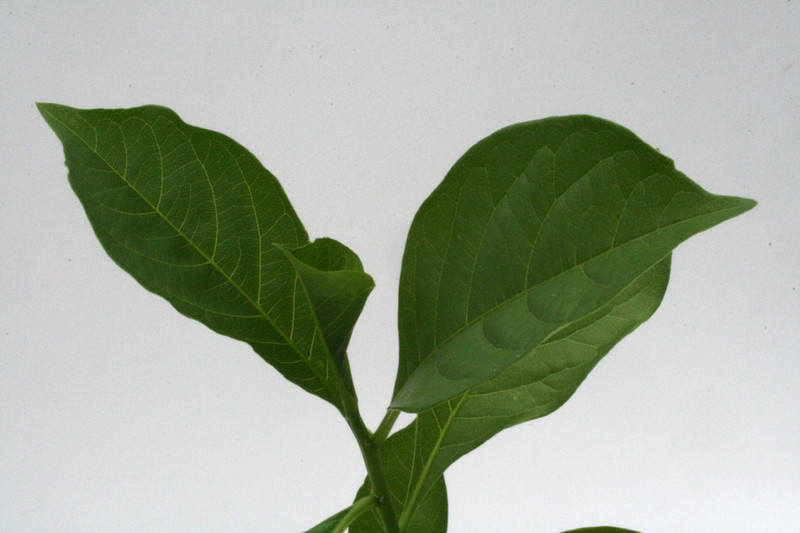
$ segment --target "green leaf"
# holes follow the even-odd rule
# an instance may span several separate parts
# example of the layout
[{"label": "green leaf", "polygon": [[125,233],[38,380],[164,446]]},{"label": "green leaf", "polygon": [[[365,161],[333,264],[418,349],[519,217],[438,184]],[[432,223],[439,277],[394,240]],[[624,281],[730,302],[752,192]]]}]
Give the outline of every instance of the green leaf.
[{"label": "green leaf", "polygon": [[291,249],[276,245],[286,255],[296,272],[317,319],[319,328],[333,358],[340,370],[347,364],[346,351],[353,328],[374,285],[372,278],[363,272],[362,264],[356,254],[340,243],[332,239],[322,238],[301,247]]},{"label": "green leaf", "polygon": [[322,239],[312,243],[276,178],[248,151],[225,135],[188,125],[168,108],[149,106],[124,110],[80,110],[54,104],[38,104],[40,112],[63,143],[70,184],[82,203],[96,235],[112,259],[147,289],[163,297],[183,314],[201,322],[217,332],[245,342],[291,381],[342,409],[341,394],[353,394],[345,353],[346,344],[372,284],[354,253],[334,240]]},{"label": "green leaf", "polygon": [[753,200],[709,194],[674,168],[673,162],[620,126],[588,115],[552,118],[519,124],[500,130],[469,149],[421,207],[412,224],[404,253],[399,294],[400,361],[392,407],[412,412],[422,411],[483,384],[548,342],[604,308],[641,275],[662,260],[684,239],[754,207]]},{"label": "green leaf", "polygon": [[384,445],[390,448],[407,450],[415,456],[412,473],[407,476],[407,506],[413,507],[415,501],[421,501],[450,464],[504,429],[551,413],[566,402],[593,368],[616,343],[651,316],[660,304],[668,284],[671,256],[667,257],[639,277],[617,296],[608,307],[579,322],[547,342],[488,382],[458,397],[420,413],[412,423],[391,436]]}]

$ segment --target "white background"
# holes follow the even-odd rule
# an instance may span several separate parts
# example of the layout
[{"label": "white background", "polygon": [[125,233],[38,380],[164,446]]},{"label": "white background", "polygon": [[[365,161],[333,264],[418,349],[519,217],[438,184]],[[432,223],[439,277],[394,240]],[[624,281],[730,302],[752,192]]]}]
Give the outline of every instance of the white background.
[{"label": "white background", "polygon": [[711,192],[756,198],[758,208],[689,240],[675,252],[669,291],[655,316],[613,350],[566,405],[551,416],[503,432],[449,469],[450,532],[549,532],[607,523],[646,532],[800,532],[800,162],[800,2],[468,2],[383,4],[227,2],[0,2],[0,531],[301,531],[347,505],[365,473],[356,445],[334,408],[289,383],[244,345],[218,336],[144,290],[105,256],[67,182],[61,145],[34,108],[34,100],[81,107],[128,107],[150,103],[168,105],[190,123],[227,133],[252,151],[279,178],[312,237],[333,236],[357,251],[377,284],[354,335],[350,356],[365,419],[374,429],[389,401],[396,365],[396,291],[405,236],[416,209],[467,147],[502,126],[552,115],[588,113],[619,122],[675,160],[677,167]]}]

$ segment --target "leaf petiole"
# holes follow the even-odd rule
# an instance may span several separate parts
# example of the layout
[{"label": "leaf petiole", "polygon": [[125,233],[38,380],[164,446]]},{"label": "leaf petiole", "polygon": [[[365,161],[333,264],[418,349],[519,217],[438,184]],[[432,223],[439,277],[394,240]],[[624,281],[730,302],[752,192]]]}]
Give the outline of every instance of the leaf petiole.
[{"label": "leaf petiole", "polygon": [[386,439],[389,435],[394,424],[400,414],[400,410],[388,409],[387,412],[376,431],[373,433],[372,438],[373,445],[380,446]]}]

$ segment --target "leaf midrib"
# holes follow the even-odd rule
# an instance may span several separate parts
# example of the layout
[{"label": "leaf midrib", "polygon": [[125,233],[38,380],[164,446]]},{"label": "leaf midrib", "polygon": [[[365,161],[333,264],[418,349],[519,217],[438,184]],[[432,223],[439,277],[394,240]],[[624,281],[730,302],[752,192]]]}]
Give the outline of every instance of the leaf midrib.
[{"label": "leaf midrib", "polygon": [[[251,304],[262,318],[266,320],[275,331],[285,340],[287,345],[294,351],[312,372],[330,395],[333,400],[338,403],[338,389],[331,390],[327,380],[319,373],[314,365],[310,364],[310,360],[306,356],[297,346],[277,325],[266,312],[259,302],[255,301],[244,289],[229,276],[213,258],[209,256],[201,249],[188,236],[172,223],[160,210],[158,205],[154,205],[135,187],[106,160],[97,150],[96,146],[93,146],[85,139],[51,112],[45,107],[39,107],[42,111],[47,113],[51,118],[59,123],[63,128],[71,133],[73,137],[78,139],[133,191],[164,221],[181,237],[187,242],[214,268]],[[167,117],[162,116],[158,117],[167,121],[186,138],[203,170],[206,178],[213,191],[213,186],[205,166],[200,160],[194,145],[177,124]],[[96,127],[81,117],[93,130],[96,138],[98,137]],[[262,266],[262,257],[259,255],[259,279]],[[160,158],[161,168],[161,178],[163,184],[163,162]],[[216,218],[218,215],[215,202],[214,210]],[[158,147],[160,156],[160,143],[155,142]],[[262,237],[259,233],[259,248]],[[323,347],[327,352],[327,347],[323,341]],[[329,352],[327,358],[332,359]],[[123,134],[123,143],[126,140]],[[243,181],[246,181],[242,172]],[[126,161],[127,159],[127,147],[126,149]],[[142,120],[149,127],[148,123]],[[99,139],[95,142],[99,144]],[[215,244],[217,238],[215,235]]]}]

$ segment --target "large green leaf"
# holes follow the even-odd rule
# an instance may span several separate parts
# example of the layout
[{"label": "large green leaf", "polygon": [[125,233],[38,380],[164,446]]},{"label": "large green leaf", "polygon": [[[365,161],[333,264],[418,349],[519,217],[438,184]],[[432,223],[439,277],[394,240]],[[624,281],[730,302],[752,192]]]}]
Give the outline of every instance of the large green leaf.
[{"label": "large green leaf", "polygon": [[391,436],[384,445],[392,449],[406,449],[415,455],[414,472],[408,475],[407,502],[422,501],[449,465],[499,432],[514,425],[547,415],[565,403],[597,363],[622,338],[650,317],[662,300],[669,279],[670,255],[637,278],[616,297],[609,306],[562,332],[558,338],[554,337],[486,383],[455,398],[423,412],[409,425]]},{"label": "large green leaf", "polygon": [[80,110],[53,104],[38,104],[41,113],[63,143],[70,183],[83,205],[97,237],[113,260],[147,289],[165,298],[182,314],[198,320],[217,332],[249,343],[256,352],[291,381],[342,409],[341,394],[353,394],[345,353],[346,343],[373,283],[352,251],[334,240],[322,239],[309,243],[308,236],[276,178],[265,169],[250,152],[222,134],[188,125],[169,109],[153,106],[122,110]]},{"label": "large green leaf", "polygon": [[709,194],[674,168],[673,162],[618,125],[591,116],[553,117],[515,125],[498,131],[469,149],[422,206],[414,219],[405,248],[399,293],[400,360],[392,407],[416,413],[457,396],[489,380],[533,352],[539,346],[601,310],[638,277],[659,262],[682,241],[754,206],[753,200]]}]

